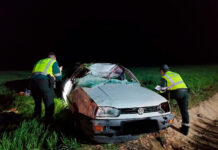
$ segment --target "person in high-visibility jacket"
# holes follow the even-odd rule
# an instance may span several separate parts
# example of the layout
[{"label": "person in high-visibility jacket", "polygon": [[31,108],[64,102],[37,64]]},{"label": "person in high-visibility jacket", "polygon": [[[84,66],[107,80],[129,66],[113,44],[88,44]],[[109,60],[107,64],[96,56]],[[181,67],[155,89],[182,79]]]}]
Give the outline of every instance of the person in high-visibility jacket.
[{"label": "person in high-visibility jacket", "polygon": [[174,99],[176,100],[179,107],[182,118],[182,124],[180,130],[184,135],[188,135],[189,127],[189,120],[188,107],[188,103],[189,91],[186,85],[180,75],[177,73],[170,71],[168,66],[166,65],[164,65],[160,67],[161,79],[161,95],[168,99]]},{"label": "person in high-visibility jacket", "polygon": [[55,80],[61,80],[62,78],[62,65],[60,68],[58,65],[58,61],[57,63],[55,53],[51,52],[48,54],[48,58],[42,59],[37,62],[34,66],[32,73],[31,80],[31,92],[35,102],[35,106],[33,116],[34,117],[40,118],[41,116],[41,110],[42,110],[41,106],[42,100],[43,100],[45,107],[45,122],[50,124],[53,120],[54,107],[54,103],[55,91],[54,93]]}]

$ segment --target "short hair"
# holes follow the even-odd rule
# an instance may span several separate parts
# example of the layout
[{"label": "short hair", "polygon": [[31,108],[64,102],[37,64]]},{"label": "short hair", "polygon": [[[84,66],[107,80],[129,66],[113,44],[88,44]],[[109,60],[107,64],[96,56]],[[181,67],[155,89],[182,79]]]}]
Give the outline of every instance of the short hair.
[{"label": "short hair", "polygon": [[164,71],[165,72],[166,72],[170,69],[168,65],[166,64],[160,66],[160,70]]}]

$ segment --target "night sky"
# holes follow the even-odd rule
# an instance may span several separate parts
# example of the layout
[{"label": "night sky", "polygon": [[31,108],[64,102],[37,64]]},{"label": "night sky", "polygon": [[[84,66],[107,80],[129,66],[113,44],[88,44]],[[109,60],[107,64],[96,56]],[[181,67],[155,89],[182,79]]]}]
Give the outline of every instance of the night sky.
[{"label": "night sky", "polygon": [[218,0],[172,0],[116,1],[107,1],[103,0],[99,1],[83,0],[76,1],[72,0],[53,1],[39,0],[35,1],[31,0],[6,0],[0,3],[0,48],[1,52],[0,59],[0,69],[32,69],[33,65],[38,59],[46,57],[48,51],[54,51],[57,55],[59,65],[69,66],[73,66],[75,62],[113,62],[120,63],[126,66],[148,66],[159,65],[163,63],[167,63],[171,65],[204,64],[218,63]]}]

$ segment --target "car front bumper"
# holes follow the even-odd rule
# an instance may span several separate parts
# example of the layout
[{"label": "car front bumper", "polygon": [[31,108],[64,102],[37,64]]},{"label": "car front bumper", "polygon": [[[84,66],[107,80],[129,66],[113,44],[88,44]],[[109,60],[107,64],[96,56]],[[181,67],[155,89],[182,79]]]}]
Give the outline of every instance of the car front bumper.
[{"label": "car front bumper", "polygon": [[[81,121],[81,127],[82,127],[85,134],[92,140],[98,143],[111,143],[127,141],[137,139],[139,135],[144,134],[146,134],[160,131],[161,130],[165,129],[172,125],[172,121],[171,123],[168,122],[174,118],[172,114],[168,114],[166,115],[143,118],[137,119],[139,118],[131,119],[90,119],[88,120],[83,118]],[[100,129],[101,130],[96,130],[96,129]]]}]

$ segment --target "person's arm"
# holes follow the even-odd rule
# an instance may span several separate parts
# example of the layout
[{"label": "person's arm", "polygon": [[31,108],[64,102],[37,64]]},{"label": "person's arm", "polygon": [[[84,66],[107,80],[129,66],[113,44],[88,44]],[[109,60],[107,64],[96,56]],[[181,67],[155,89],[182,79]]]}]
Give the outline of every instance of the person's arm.
[{"label": "person's arm", "polygon": [[160,81],[160,86],[163,87],[167,87],[167,81],[163,78],[161,78]]},{"label": "person's arm", "polygon": [[57,81],[62,80],[62,67],[59,67],[57,60],[53,65],[52,67],[53,71],[53,73]]},{"label": "person's arm", "polygon": [[167,90],[167,81],[163,78],[161,78],[160,81],[161,90],[160,90],[159,94],[166,98],[167,100],[169,98],[169,94],[168,96],[169,92]]},{"label": "person's arm", "polygon": [[167,91],[167,81],[163,78],[160,79],[161,93],[163,93]]}]

